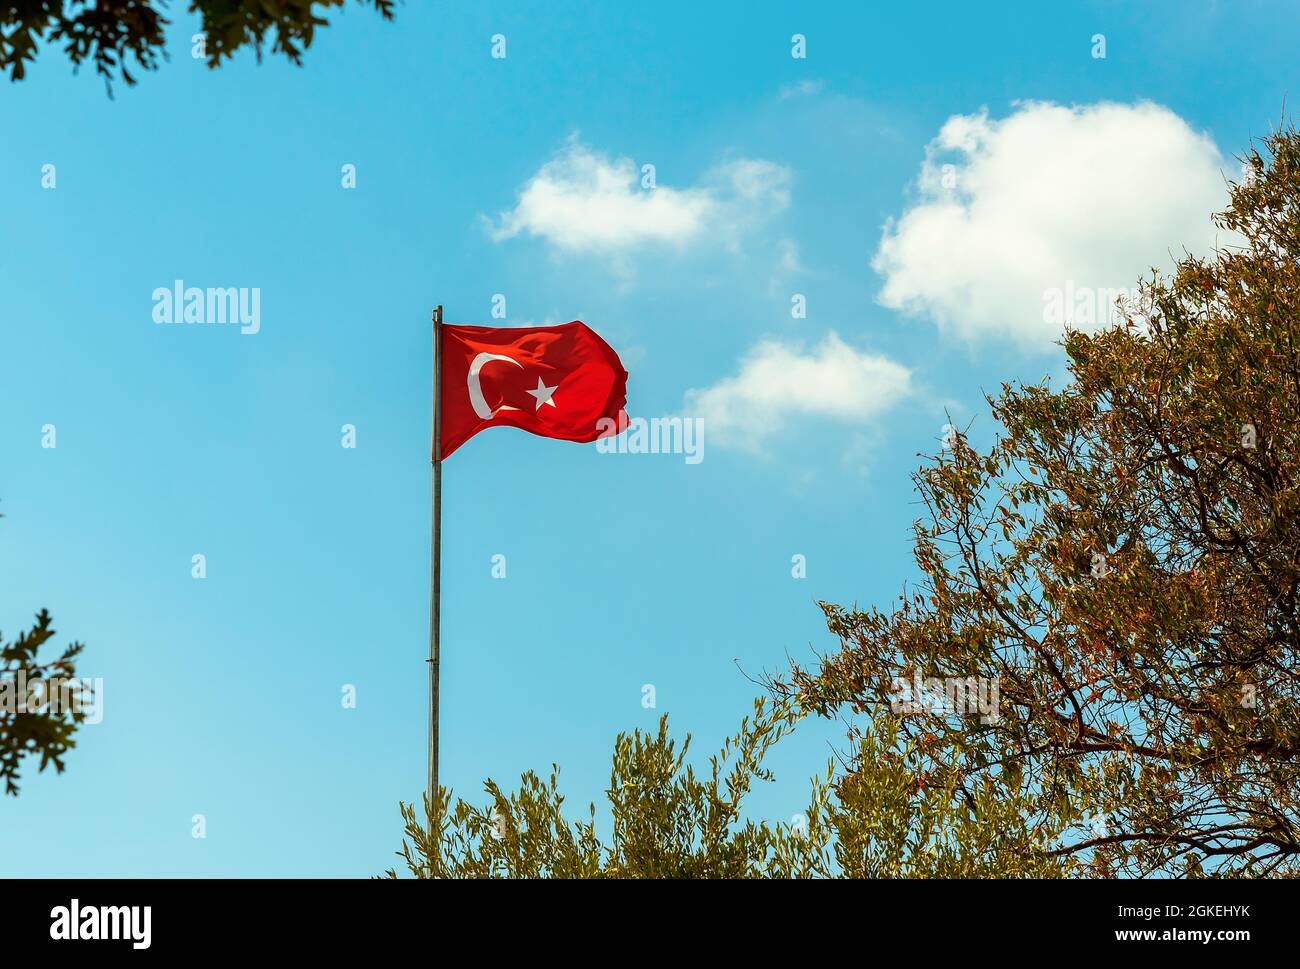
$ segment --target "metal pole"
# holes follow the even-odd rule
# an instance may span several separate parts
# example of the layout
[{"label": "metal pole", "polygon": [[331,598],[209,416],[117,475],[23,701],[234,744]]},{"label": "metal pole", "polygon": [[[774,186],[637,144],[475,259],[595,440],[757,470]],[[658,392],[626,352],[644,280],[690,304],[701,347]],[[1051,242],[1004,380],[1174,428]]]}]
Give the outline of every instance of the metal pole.
[{"label": "metal pole", "polygon": [[[432,809],[436,812],[440,797],[439,774],[439,688],[440,662],[440,546],[442,462],[441,457],[441,331],[443,308],[439,304],[433,312],[433,343],[432,476],[432,510],[429,678],[430,691],[428,773],[428,794]],[[432,838],[438,836],[436,828],[430,832]]]}]

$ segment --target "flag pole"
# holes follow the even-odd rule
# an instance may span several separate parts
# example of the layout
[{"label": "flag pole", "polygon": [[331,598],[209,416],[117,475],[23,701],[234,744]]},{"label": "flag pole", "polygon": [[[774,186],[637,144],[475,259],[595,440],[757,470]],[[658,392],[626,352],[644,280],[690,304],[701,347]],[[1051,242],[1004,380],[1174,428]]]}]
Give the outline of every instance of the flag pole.
[{"label": "flag pole", "polygon": [[[429,673],[430,702],[429,709],[428,790],[431,808],[436,814],[440,796],[439,773],[439,687],[440,665],[440,565],[441,487],[442,470],[441,451],[441,331],[443,308],[440,303],[432,313],[433,355],[432,458],[432,507],[430,592]],[[436,838],[438,833],[436,826],[430,831],[431,838]],[[431,818],[432,825],[437,818]]]}]

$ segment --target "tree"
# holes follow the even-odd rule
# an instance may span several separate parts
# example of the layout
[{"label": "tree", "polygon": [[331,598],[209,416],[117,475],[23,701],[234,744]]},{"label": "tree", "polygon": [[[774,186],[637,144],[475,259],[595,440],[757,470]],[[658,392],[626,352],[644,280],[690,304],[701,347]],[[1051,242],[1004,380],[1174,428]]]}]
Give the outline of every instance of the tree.
[{"label": "tree", "polygon": [[[164,0],[0,0],[0,70],[9,70],[12,81],[24,78],[27,63],[35,61],[39,41],[62,45],[76,67],[88,61],[109,84],[119,76],[130,86],[137,82],[127,66],[131,58],[143,70],[156,70],[159,53],[166,58],[164,29],[171,23],[163,14]],[[259,60],[268,35],[274,33],[273,54],[282,54],[295,64],[300,64],[303,51],[311,45],[317,29],[330,23],[315,8],[342,7],[346,0],[279,0],[273,4],[254,0],[191,0],[188,11],[201,14],[207,64],[214,68],[246,46],[254,47]],[[372,7],[386,20],[392,20],[395,0],[358,0]]]},{"label": "tree", "polygon": [[759,700],[735,736],[729,738],[702,778],[685,762],[691,738],[677,748],[662,717],[657,733],[620,734],[616,741],[608,796],[612,834],[605,841],[598,835],[595,805],[581,821],[566,818],[555,767],[545,783],[533,772],[524,773],[519,788],[508,794],[490,779],[485,785],[490,802],[477,808],[441,790],[435,811],[426,796],[422,821],[409,804],[400,806],[407,830],[401,853],[410,874],[420,878],[716,878],[870,876],[1049,876],[1065,874],[1069,863],[1049,855],[1043,836],[1027,827],[1021,799],[992,776],[973,793],[958,791],[952,783],[962,775],[957,769],[920,779],[900,755],[897,719],[887,716],[861,737],[859,769],[835,781],[833,760],[823,781],[814,777],[808,810],[788,823],[773,824],[744,817],[744,800],[756,782],[772,779],[763,762],[767,753],[803,716],[796,706]]},{"label": "tree", "polygon": [[[892,608],[860,610],[822,604],[841,649],[811,669],[796,668],[772,686],[818,714],[850,716],[907,700],[912,682],[997,684],[1000,701],[997,722],[982,723],[958,704],[932,714],[900,717],[898,738],[923,766],[960,767],[960,790],[1001,782],[1019,792],[1035,821],[1070,825],[1050,852],[1093,875],[1212,874],[1248,876],[1300,874],[1300,485],[1300,333],[1300,138],[1292,126],[1261,141],[1243,161],[1245,175],[1216,221],[1235,241],[1209,259],[1182,257],[1169,279],[1153,272],[1124,324],[1096,333],[1067,332],[1064,343],[1073,380],[1065,386],[1005,384],[988,402],[999,426],[992,446],[979,451],[961,434],[913,476],[926,513],[915,525],[915,558],[923,579]],[[868,779],[876,768],[858,755],[851,769]]]},{"label": "tree", "polygon": [[46,663],[37,662],[38,651],[55,635],[48,612],[41,610],[31,631],[20,634],[14,642],[6,645],[0,637],[0,777],[4,782],[6,795],[18,795],[19,764],[26,756],[40,756],[39,771],[52,764],[60,774],[64,769],[63,757],[75,744],[74,734],[86,717],[85,707],[91,700],[90,688],[76,678],[75,657],[84,649],[80,643],[73,643],[56,659]]}]

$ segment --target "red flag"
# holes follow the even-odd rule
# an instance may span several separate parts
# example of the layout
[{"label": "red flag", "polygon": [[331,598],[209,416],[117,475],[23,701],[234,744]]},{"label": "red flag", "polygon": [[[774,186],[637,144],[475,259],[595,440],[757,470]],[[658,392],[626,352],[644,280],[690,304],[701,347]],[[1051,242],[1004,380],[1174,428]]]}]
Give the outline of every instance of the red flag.
[{"label": "red flag", "polygon": [[515,328],[441,325],[441,457],[445,459],[474,434],[490,426],[513,426],[546,437],[587,443],[626,428],[626,372],[614,350],[581,321],[561,325]]}]

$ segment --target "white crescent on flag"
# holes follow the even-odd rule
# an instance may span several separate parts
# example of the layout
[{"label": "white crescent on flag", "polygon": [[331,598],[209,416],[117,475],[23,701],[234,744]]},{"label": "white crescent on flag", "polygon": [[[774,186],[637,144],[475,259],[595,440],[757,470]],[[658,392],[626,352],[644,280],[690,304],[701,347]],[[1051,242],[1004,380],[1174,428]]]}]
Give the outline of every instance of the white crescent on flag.
[{"label": "white crescent on flag", "polygon": [[468,370],[467,383],[471,404],[476,414],[481,418],[486,420],[493,418],[498,411],[508,409],[513,410],[518,408],[503,405],[494,411],[488,405],[482,393],[480,381],[480,372],[486,364],[494,360],[509,362],[522,369],[522,365],[517,360],[505,355],[482,352],[474,357]]}]

